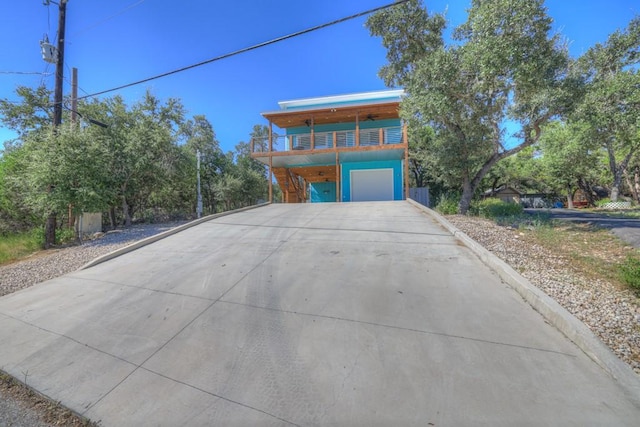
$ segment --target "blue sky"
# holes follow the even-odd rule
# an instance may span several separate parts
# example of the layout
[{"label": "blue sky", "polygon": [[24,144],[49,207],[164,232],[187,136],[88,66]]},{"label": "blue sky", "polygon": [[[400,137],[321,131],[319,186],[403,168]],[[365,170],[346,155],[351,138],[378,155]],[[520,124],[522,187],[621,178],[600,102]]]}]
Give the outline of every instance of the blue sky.
[{"label": "blue sky", "polygon": [[[69,0],[67,8],[67,41],[65,53],[65,94],[70,94],[71,67],[78,67],[80,95],[97,92],[186,66],[265,41],[390,3],[391,0],[310,1],[306,0],[187,0],[182,2],[163,0]],[[363,17],[171,76],[102,96],[122,95],[130,105],[139,100],[147,89],[163,100],[172,97],[181,99],[189,115],[204,114],[212,124],[223,151],[232,150],[236,143],[247,140],[253,124],[267,124],[259,113],[278,109],[277,101],[386,89],[376,73],[385,62],[385,52],[379,39],[370,37]],[[55,40],[59,8],[53,4],[46,8],[40,0],[20,0],[0,2],[0,36],[3,41],[0,56],[0,99],[18,100],[14,89],[19,85],[37,87],[41,81],[53,90],[55,68],[41,59],[39,42],[46,33],[51,41]],[[633,16],[640,13],[640,3],[636,0],[548,0],[546,4],[554,21],[554,27],[570,41],[571,54],[577,57],[595,43],[604,41],[611,32],[625,27]],[[469,0],[428,0],[429,10],[440,12],[445,10],[452,26],[465,22]],[[0,144],[15,135],[0,126]],[[11,74],[6,72],[49,72],[50,76]]]}]

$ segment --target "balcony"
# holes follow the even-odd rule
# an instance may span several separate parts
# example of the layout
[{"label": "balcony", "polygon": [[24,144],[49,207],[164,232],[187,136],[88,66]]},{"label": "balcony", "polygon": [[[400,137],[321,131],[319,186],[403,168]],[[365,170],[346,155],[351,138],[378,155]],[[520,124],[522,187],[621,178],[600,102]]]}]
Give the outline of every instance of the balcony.
[{"label": "balcony", "polygon": [[326,132],[315,132],[303,134],[287,135],[273,135],[272,147],[269,151],[269,137],[254,138],[251,142],[252,153],[257,157],[271,153],[288,153],[295,154],[301,151],[328,150],[338,149],[347,151],[356,150],[360,147],[372,147],[388,148],[406,143],[406,137],[401,126],[389,127],[368,129]]}]

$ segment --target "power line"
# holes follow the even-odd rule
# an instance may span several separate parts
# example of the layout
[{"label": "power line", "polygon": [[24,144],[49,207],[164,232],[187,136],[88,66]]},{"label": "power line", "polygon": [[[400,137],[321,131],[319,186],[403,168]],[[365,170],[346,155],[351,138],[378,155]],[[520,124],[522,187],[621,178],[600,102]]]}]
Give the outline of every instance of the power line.
[{"label": "power line", "polygon": [[264,42],[229,53],[225,54],[194,64],[144,79],[116,87],[80,97],[77,99],[83,99],[100,95],[134,86],[168,76],[224,59],[286,40],[315,31],[344,22],[382,10],[407,2],[408,0],[398,0],[393,3],[378,7],[323,24],[283,36]]},{"label": "power line", "polygon": [[0,74],[22,75],[39,75],[48,76],[52,74],[53,73],[39,72],[33,72],[13,71],[0,71]]},{"label": "power line", "polygon": [[139,5],[146,0],[140,0],[128,6],[112,15],[107,17],[88,26],[76,32],[72,33],[71,37],[75,37],[104,23],[118,16]]}]

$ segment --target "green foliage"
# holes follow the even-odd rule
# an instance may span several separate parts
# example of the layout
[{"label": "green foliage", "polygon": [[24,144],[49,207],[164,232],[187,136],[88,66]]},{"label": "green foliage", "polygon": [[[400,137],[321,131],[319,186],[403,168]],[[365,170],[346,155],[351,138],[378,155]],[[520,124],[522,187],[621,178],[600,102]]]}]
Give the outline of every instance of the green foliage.
[{"label": "green foliage", "polygon": [[604,44],[597,44],[591,48],[579,59],[578,64],[585,83],[585,95],[574,116],[588,125],[591,139],[600,145],[607,153],[607,163],[611,176],[611,199],[616,202],[620,192],[624,172],[627,168],[640,148],[640,70],[640,16],[635,16],[625,29],[612,33]]},{"label": "green foliage", "polygon": [[587,124],[577,121],[567,122],[554,121],[545,126],[545,131],[540,139],[539,146],[541,154],[537,161],[546,182],[552,192],[570,197],[580,186],[584,190],[589,191],[588,186],[599,179],[599,165],[600,159],[598,147],[590,136]]},{"label": "green foliage", "polygon": [[601,207],[609,203],[611,203],[611,199],[609,198],[604,198],[597,201],[596,202],[596,207]]},{"label": "green foliage", "polygon": [[523,214],[523,209],[520,204],[512,203],[508,203],[495,198],[487,198],[477,203],[475,208],[479,216],[492,219],[508,217],[514,217]]},{"label": "green foliage", "polygon": [[633,257],[629,256],[619,267],[619,271],[621,280],[631,288],[637,291],[640,291],[640,259]]},{"label": "green foliage", "polygon": [[[223,153],[209,121],[202,114],[185,121],[184,107],[178,99],[160,100],[149,92],[138,102],[128,106],[121,97],[81,102],[78,108],[84,116],[109,125],[106,129],[83,122],[73,125],[67,120],[53,132],[50,126],[47,88],[37,89],[19,88],[18,93],[23,99],[23,104],[0,101],[0,122],[18,132],[19,139],[6,145],[0,160],[0,234],[39,227],[51,212],[66,213],[70,206],[74,213],[97,211],[109,213],[105,217],[113,228],[121,223],[127,225],[136,220],[164,220],[195,216],[197,196],[197,150],[201,153],[200,177],[204,214],[247,205],[266,199],[267,185],[265,166],[251,158],[249,143],[239,142],[235,152]],[[265,126],[254,126],[252,135],[268,132]],[[63,241],[68,236],[58,235]]]},{"label": "green foliage", "polygon": [[[551,24],[542,0],[514,0],[472,1],[467,22],[454,30],[454,42],[448,45],[444,41],[445,19],[442,14],[429,14],[418,0],[412,0],[375,14],[366,23],[373,35],[381,36],[387,51],[388,64],[379,71],[387,86],[403,86],[408,94],[401,105],[401,116],[408,122],[410,133],[420,132],[429,125],[434,131],[434,136],[424,148],[434,160],[430,164],[441,181],[462,192],[458,211],[465,214],[482,179],[498,161],[534,144],[541,135],[541,126],[553,116],[562,112],[571,99],[570,82],[566,77],[568,68],[568,54],[557,35],[550,36]],[[521,131],[509,136],[503,125],[506,121],[520,124]],[[506,136],[520,141],[517,145],[507,149]]]},{"label": "green foliage", "polygon": [[458,213],[458,208],[459,196],[450,194],[448,195],[443,195],[435,206],[435,210],[444,215],[452,215]]}]

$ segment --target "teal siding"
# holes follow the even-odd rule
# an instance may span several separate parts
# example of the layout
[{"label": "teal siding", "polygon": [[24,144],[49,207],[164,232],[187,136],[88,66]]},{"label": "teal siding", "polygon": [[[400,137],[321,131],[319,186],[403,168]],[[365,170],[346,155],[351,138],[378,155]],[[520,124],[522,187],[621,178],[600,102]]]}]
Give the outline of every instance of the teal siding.
[{"label": "teal siding", "polygon": [[351,200],[351,170],[374,169],[393,169],[394,189],[394,200],[403,200],[403,167],[402,160],[384,160],[382,161],[360,162],[354,162],[342,163],[341,168],[341,177],[342,199],[343,202],[347,202]]},{"label": "teal siding", "polygon": [[336,202],[336,182],[319,182],[315,183],[309,183],[310,191],[310,199],[312,203],[331,202]]}]

